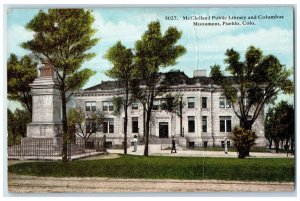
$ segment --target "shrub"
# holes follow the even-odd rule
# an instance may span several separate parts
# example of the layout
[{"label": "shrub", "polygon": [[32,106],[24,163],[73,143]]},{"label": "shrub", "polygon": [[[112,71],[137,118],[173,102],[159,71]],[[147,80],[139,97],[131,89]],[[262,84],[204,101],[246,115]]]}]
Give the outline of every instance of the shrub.
[{"label": "shrub", "polygon": [[235,127],[233,131],[233,135],[232,138],[234,145],[236,148],[238,152],[238,158],[244,159],[249,153],[251,146],[253,146],[257,137],[254,131],[245,129],[240,127]]}]

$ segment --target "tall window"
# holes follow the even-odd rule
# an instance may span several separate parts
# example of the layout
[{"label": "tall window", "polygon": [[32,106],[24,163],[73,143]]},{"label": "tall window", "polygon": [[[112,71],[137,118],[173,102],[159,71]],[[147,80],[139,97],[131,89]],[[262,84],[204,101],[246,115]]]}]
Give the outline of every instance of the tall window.
[{"label": "tall window", "polygon": [[207,132],[207,116],[202,116],[202,132]]},{"label": "tall window", "polygon": [[189,116],[188,119],[188,132],[192,133],[195,132],[195,117],[193,116]]},{"label": "tall window", "polygon": [[188,97],[188,108],[195,108],[195,97]]},{"label": "tall window", "polygon": [[86,111],[96,111],[96,101],[87,101],[86,103],[85,101]]},{"label": "tall window", "polygon": [[207,108],[207,97],[202,97],[202,102],[201,100],[202,104],[202,108]]},{"label": "tall window", "polygon": [[221,97],[220,99],[219,97],[219,104],[220,108],[226,108],[224,107],[228,108],[231,108],[231,101],[226,99],[225,97]]},{"label": "tall window", "polygon": [[220,108],[225,108],[225,98],[223,97],[221,98],[219,98],[219,104]]},{"label": "tall window", "polygon": [[138,127],[138,117],[132,117],[132,133],[138,133],[139,128]]},{"label": "tall window", "polygon": [[231,117],[229,116],[220,116],[220,132],[231,132],[232,130],[231,121]]},{"label": "tall window", "polygon": [[114,133],[114,119],[112,118],[106,118],[108,119],[104,119],[103,124],[103,133]]},{"label": "tall window", "polygon": [[96,133],[97,129],[97,126],[95,121],[88,119],[86,119],[86,132],[89,133]]},{"label": "tall window", "polygon": [[133,104],[130,106],[132,106],[132,110],[137,110],[138,108],[138,103],[135,99],[135,101],[131,103]]},{"label": "tall window", "polygon": [[114,110],[114,106],[112,101],[103,101],[102,103],[103,107],[103,111],[113,111]]},{"label": "tall window", "polygon": [[226,108],[231,108],[231,101],[227,99],[226,102]]}]

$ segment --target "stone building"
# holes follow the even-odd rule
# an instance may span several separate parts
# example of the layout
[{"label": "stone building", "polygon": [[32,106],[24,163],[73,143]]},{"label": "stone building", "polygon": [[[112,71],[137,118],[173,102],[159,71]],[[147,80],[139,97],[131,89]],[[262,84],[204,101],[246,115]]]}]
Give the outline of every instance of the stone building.
[{"label": "stone building", "polygon": [[[179,143],[185,146],[191,147],[198,146],[202,147],[215,146],[224,146],[224,142],[229,146],[233,145],[231,138],[233,128],[240,123],[233,110],[230,102],[223,96],[220,86],[215,85],[212,79],[206,76],[206,70],[196,70],[192,78],[179,71],[164,73],[161,76],[169,81],[171,85],[167,92],[174,95],[179,93],[182,97],[182,120],[177,114],[168,112],[162,109],[162,105],[165,100],[161,97],[157,97],[154,102],[150,133],[150,144],[152,139],[163,140],[163,138],[170,138],[174,136],[179,139]],[[124,124],[124,111],[118,116],[113,115],[114,107],[112,99],[117,96],[122,96],[122,92],[115,81],[106,81],[94,86],[77,92],[74,97],[76,107],[84,108],[87,116],[91,113],[99,110],[104,112],[106,117],[101,131],[96,131],[95,136],[101,136],[105,134],[108,140],[113,146],[122,144]],[[128,137],[129,139],[136,135],[142,138],[144,125],[142,105],[136,100],[128,109]],[[258,137],[256,141],[256,146],[265,147],[264,126],[264,114],[262,110],[253,127]]]}]

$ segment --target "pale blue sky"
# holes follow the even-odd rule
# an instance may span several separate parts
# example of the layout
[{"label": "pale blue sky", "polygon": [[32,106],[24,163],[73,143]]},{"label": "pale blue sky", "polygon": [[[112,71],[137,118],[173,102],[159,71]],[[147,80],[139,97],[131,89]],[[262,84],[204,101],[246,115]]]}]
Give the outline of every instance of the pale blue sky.
[{"label": "pale blue sky", "polygon": [[[186,54],[179,58],[176,66],[166,68],[165,71],[172,69],[178,69],[184,71],[188,76],[192,76],[193,70],[200,69],[207,69],[208,74],[211,65],[218,64],[224,68],[224,54],[226,49],[233,48],[238,51],[243,55],[247,47],[253,45],[262,49],[265,55],[272,54],[279,58],[280,62],[289,68],[293,67],[294,52],[293,51],[293,7],[264,7],[242,8],[234,7],[236,8],[93,8],[93,14],[95,17],[94,27],[98,30],[95,36],[101,38],[100,42],[90,50],[98,54],[95,58],[88,62],[84,63],[83,67],[90,68],[98,73],[91,78],[85,87],[90,87],[108,79],[102,72],[112,67],[103,57],[108,48],[115,44],[119,40],[128,47],[133,48],[136,40],[140,39],[141,35],[146,31],[148,23],[155,20],[159,20],[162,26],[163,33],[170,26],[175,26],[183,32],[182,37],[178,43],[185,46],[187,50]],[[40,9],[9,9],[7,16],[7,55],[14,53],[20,56],[30,53],[19,47],[20,43],[31,39],[33,34],[24,29],[25,24],[30,21]],[[255,16],[253,15],[283,16],[283,19],[257,20],[252,21],[256,24],[252,26],[219,26],[215,27],[201,26],[193,26],[193,21],[186,21],[181,18],[184,16],[194,16]],[[164,16],[177,16],[179,20],[173,21],[166,21]],[[289,97],[290,103],[293,99]],[[233,20],[225,20],[229,22]]]}]

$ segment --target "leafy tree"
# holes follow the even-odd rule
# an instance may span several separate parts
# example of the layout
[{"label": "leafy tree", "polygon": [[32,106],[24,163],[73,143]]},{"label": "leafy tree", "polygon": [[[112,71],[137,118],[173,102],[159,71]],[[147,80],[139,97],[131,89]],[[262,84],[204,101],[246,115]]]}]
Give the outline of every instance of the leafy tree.
[{"label": "leafy tree", "polygon": [[17,129],[17,125],[15,123],[15,119],[14,115],[10,109],[8,109],[7,112],[7,121],[8,137],[8,145],[11,146],[15,144],[16,144],[16,140],[18,135]]},{"label": "leafy tree", "polygon": [[150,129],[151,113],[153,106],[154,98],[158,96],[165,88],[163,81],[159,75],[159,70],[168,66],[172,66],[176,64],[176,59],[185,53],[186,51],[184,47],[180,45],[176,45],[177,41],[181,38],[182,32],[180,32],[174,27],[169,27],[162,36],[160,24],[157,20],[148,24],[148,29],[142,36],[142,38],[135,43],[135,55],[134,59],[135,63],[135,74],[136,78],[133,82],[133,93],[136,98],[141,102],[146,112],[145,135],[145,144],[144,155],[148,156],[149,131]]},{"label": "leafy tree", "polygon": [[10,112],[12,111],[8,109],[7,123],[8,127],[8,139],[9,145],[13,145],[17,144],[18,138],[22,137],[26,137],[26,133],[27,125],[31,120],[31,114],[26,110],[24,110],[16,109],[14,113]]},{"label": "leafy tree", "polygon": [[103,125],[104,119],[104,114],[99,111],[94,113],[90,114],[88,118],[85,117],[85,113],[84,112],[81,108],[73,108],[68,111],[68,120],[69,134],[72,134],[73,131],[76,135],[84,140],[84,144],[86,147],[87,142],[90,138],[96,131],[100,131]]},{"label": "leafy tree", "polygon": [[10,56],[7,63],[7,81],[8,99],[11,100],[20,102],[25,109],[27,109],[32,115],[32,102],[31,89],[29,85],[30,84],[32,83],[37,76],[37,63],[34,59],[27,55],[23,57],[19,60],[15,54],[10,54]]},{"label": "leafy tree", "polygon": [[294,115],[294,109],[293,105],[289,104],[285,101],[281,101],[276,107],[272,108],[269,109],[266,116],[266,123],[265,132],[275,144],[276,152],[277,154],[279,151],[279,146],[280,142],[285,142],[285,146],[289,146],[290,142],[292,154],[294,150],[294,142],[295,136],[294,125],[295,127],[294,120],[295,122]]},{"label": "leafy tree", "polygon": [[128,108],[132,102],[130,100],[131,86],[130,84],[133,78],[133,68],[134,70],[133,61],[133,54],[131,49],[127,49],[126,47],[122,45],[120,41],[119,41],[106,52],[105,57],[113,66],[110,70],[106,71],[106,75],[118,81],[119,88],[123,89],[125,94],[124,98],[119,97],[119,98],[114,100],[115,104],[120,111],[120,106],[123,105],[124,110],[125,114],[124,123],[124,144],[125,142],[124,150],[124,154],[127,154],[127,137],[128,115]]},{"label": "leafy tree", "polygon": [[245,56],[245,62],[240,61],[240,54],[232,49],[228,49],[225,54],[227,57],[224,62],[229,65],[224,69],[231,74],[231,77],[226,77],[218,65],[211,66],[211,76],[214,81],[222,87],[224,96],[233,103],[232,105],[233,109],[241,124],[241,127],[247,130],[252,128],[253,124],[262,110],[264,105],[271,103],[275,100],[279,92],[290,94],[293,93],[294,89],[293,83],[289,78],[291,72],[286,69],[275,56],[272,55],[264,56],[261,50],[252,46],[247,49]]},{"label": "leafy tree", "polygon": [[48,58],[56,69],[56,76],[58,80],[62,103],[63,138],[63,151],[62,158],[63,162],[67,162],[67,132],[68,130],[66,105],[75,91],[81,88],[94,73],[91,69],[82,69],[81,66],[84,62],[94,57],[96,55],[88,51],[98,42],[98,38],[92,38],[96,30],[91,27],[95,19],[92,15],[91,10],[83,9],[50,9],[46,12],[41,10],[26,26],[27,29],[34,32],[34,37],[33,39],[22,44],[23,48],[30,50],[40,58]]},{"label": "leafy tree", "polygon": [[18,134],[22,137],[26,137],[27,128],[27,124],[31,122],[31,114],[26,110],[24,110],[16,109],[14,113],[15,119],[15,123],[17,127]]},{"label": "leafy tree", "polygon": [[246,129],[239,127],[235,127],[233,131],[232,139],[235,146],[238,152],[238,158],[242,159],[246,157],[247,154],[251,147],[252,146],[255,144],[255,140],[257,137],[255,133],[255,132],[250,129]]}]

